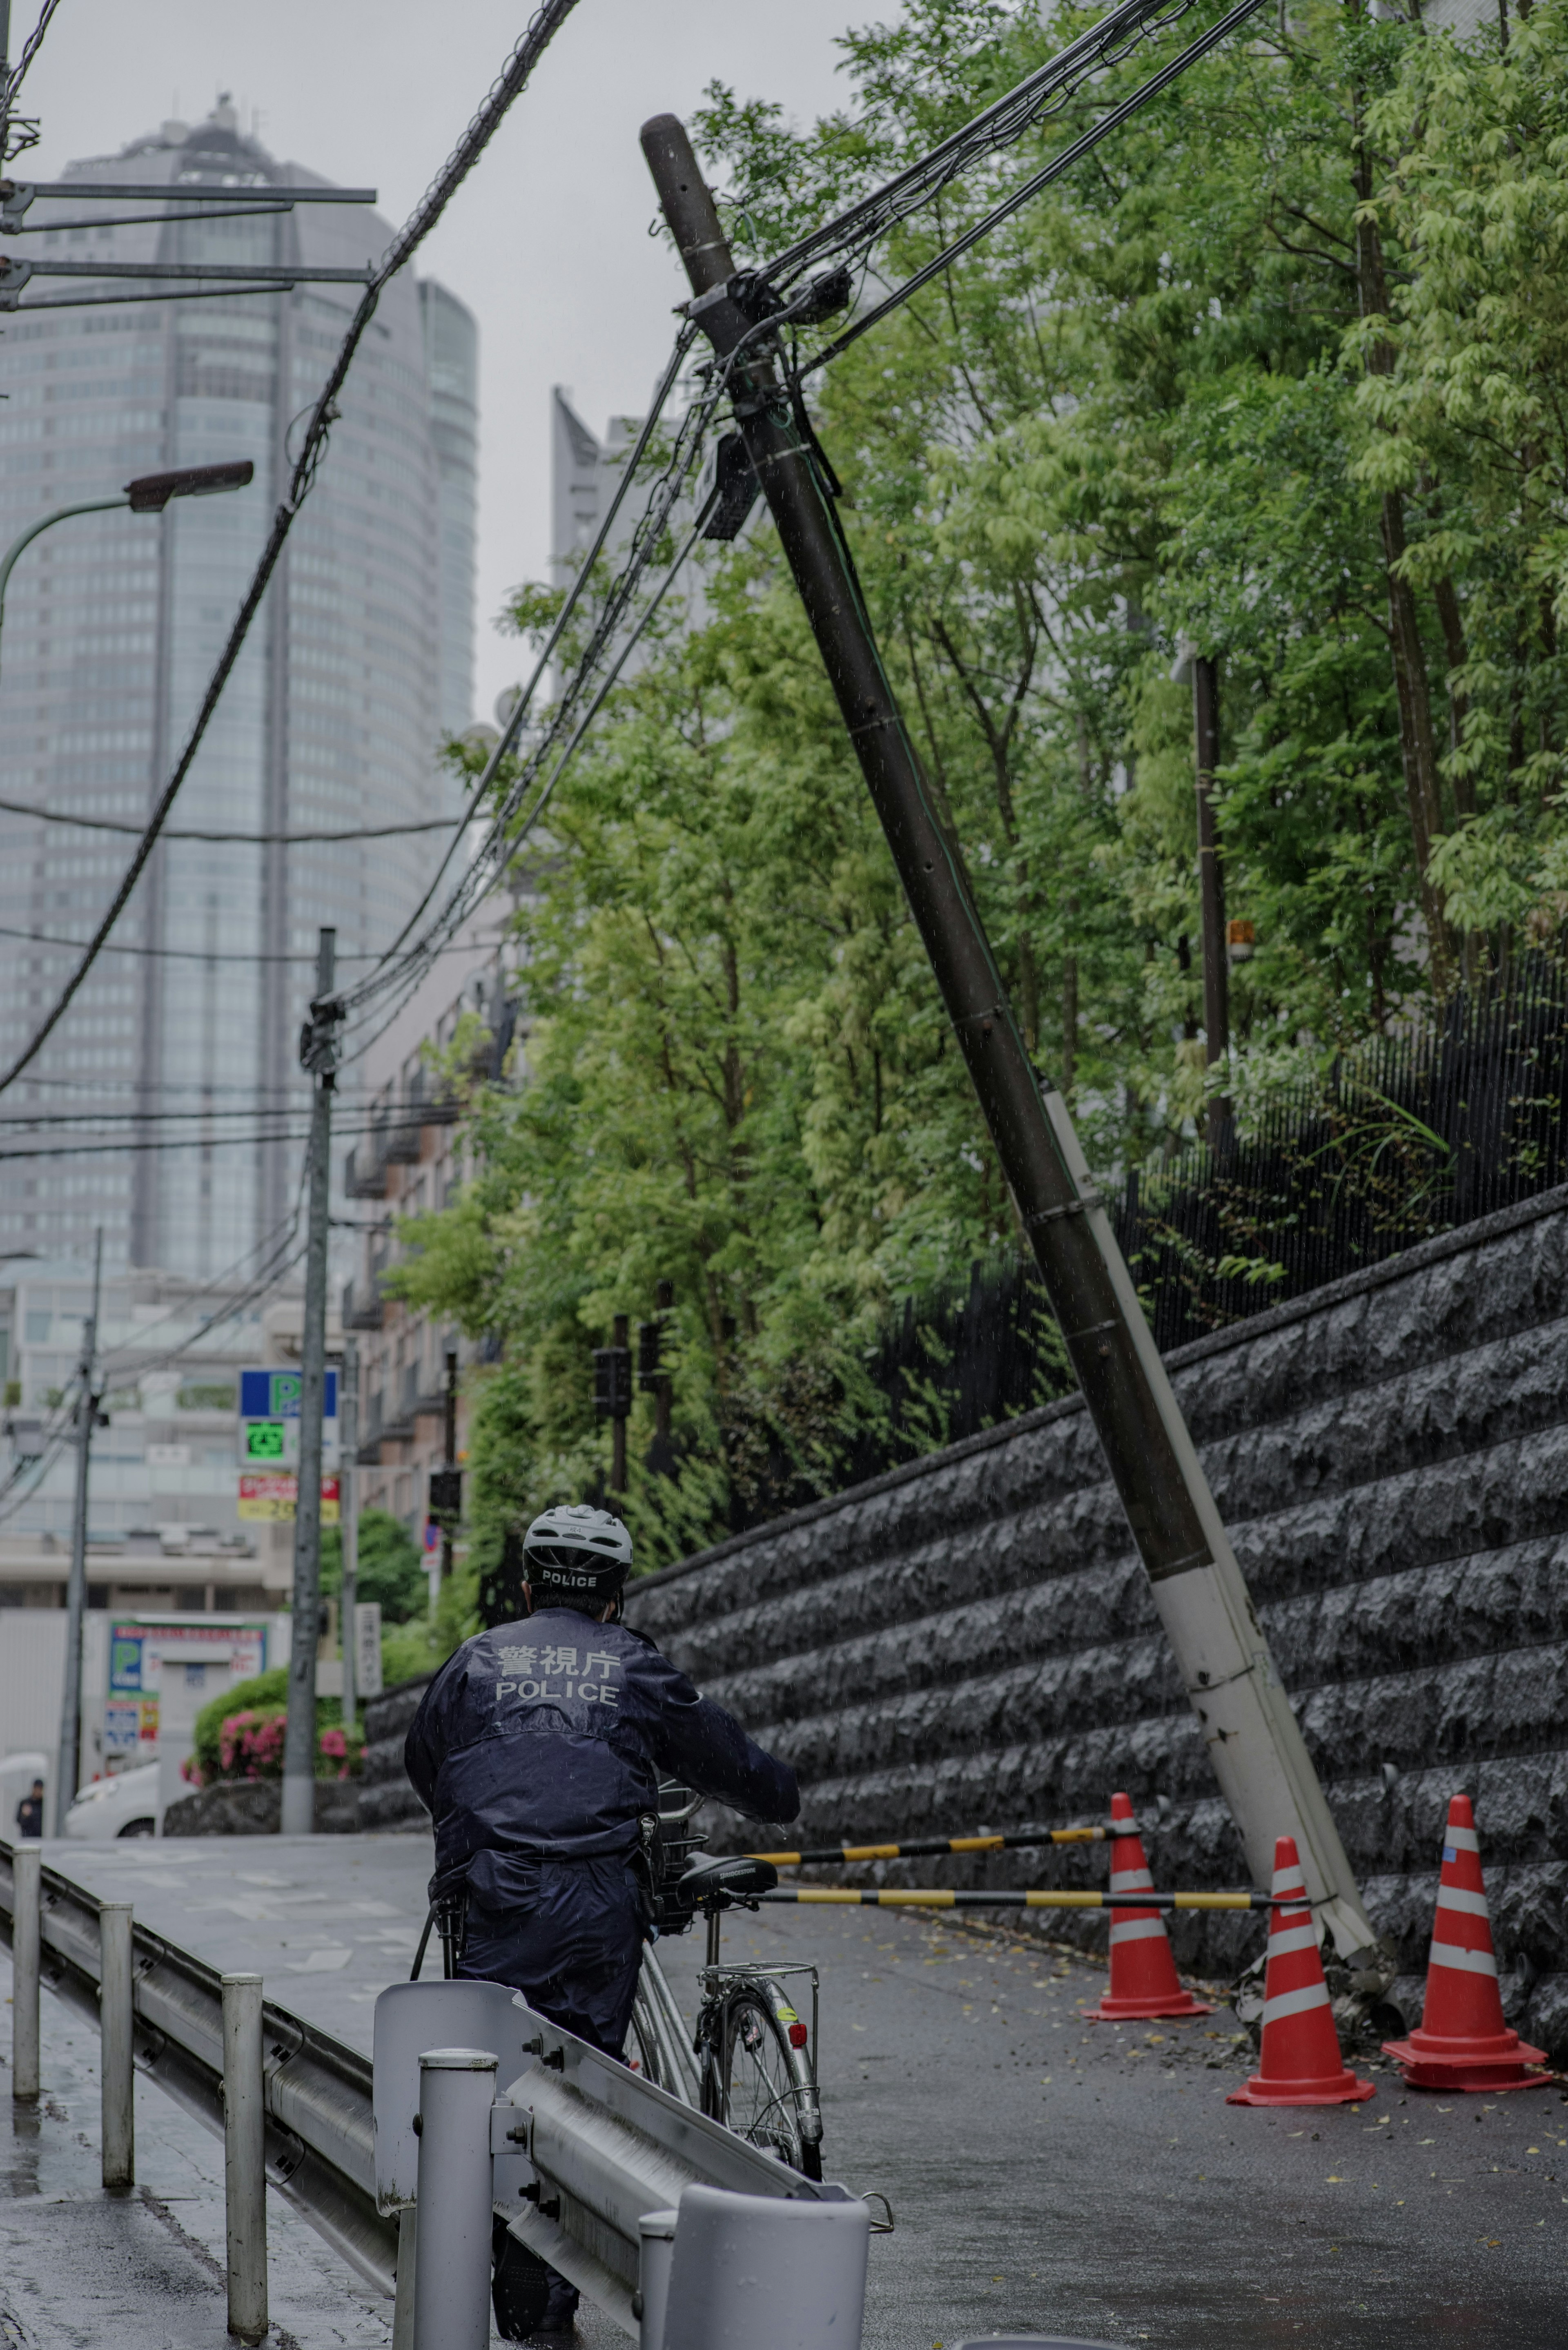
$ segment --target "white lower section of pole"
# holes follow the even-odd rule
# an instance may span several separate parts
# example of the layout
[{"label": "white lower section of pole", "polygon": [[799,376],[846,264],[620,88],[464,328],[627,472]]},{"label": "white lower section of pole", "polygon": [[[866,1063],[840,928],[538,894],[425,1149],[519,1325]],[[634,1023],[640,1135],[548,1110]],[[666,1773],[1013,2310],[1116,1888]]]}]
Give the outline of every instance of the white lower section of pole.
[{"label": "white lower section of pole", "polygon": [[415,2273],[413,2350],[489,2350],[491,2329],[492,2169],[490,2138],[498,2059],[494,2054],[462,2048],[430,2051],[421,2054],[418,2171],[419,2250]]},{"label": "white lower section of pole", "polygon": [[19,1843],[13,1850],[13,1915],[12,1918],[13,1993],[13,2099],[21,2104],[37,2100],[40,2085],[41,1851],[36,1844]]},{"label": "white lower section of pole", "polygon": [[314,1832],[315,1792],[315,1777],[286,1776],[282,1783],[280,1812],[280,1833],[286,1835],[307,1835]]},{"label": "white lower section of pole", "polygon": [[104,2189],[122,2191],[134,2185],[134,2075],[133,2009],[134,1954],[132,1906],[128,1903],[104,1903],[100,1909],[100,1990],[101,2177]]},{"label": "white lower section of pole", "polygon": [[[1215,1774],[1241,1837],[1254,1885],[1271,1883],[1276,1838],[1289,1835],[1296,1840],[1311,1901],[1344,1959],[1373,1949],[1377,1939],[1249,1592],[1106,1211],[1091,1203],[1086,1220],[1106,1261],[1210,1548],[1212,1563],[1152,1583],[1151,1593],[1204,1736]],[[1064,1159],[1081,1195],[1094,1199],[1094,1182],[1061,1094],[1051,1088],[1044,1097]]]},{"label": "white lower section of pole", "polygon": [[670,2276],[678,2217],[674,2210],[660,2210],[641,2216],[639,2223],[640,2246],[639,2288],[639,2350],[663,2350],[664,2334]]},{"label": "white lower section of pole", "polygon": [[694,2184],[680,2193],[661,2350],[857,2350],[861,2342],[870,2220],[868,2207],[860,2199],[833,2203],[747,2196]]},{"label": "white lower section of pole", "polygon": [[263,2069],[263,1978],[257,1973],[225,1974],[222,1980],[223,2016],[228,2333],[245,2345],[259,2345],[268,2330],[268,2301],[265,2148],[265,2089]]}]

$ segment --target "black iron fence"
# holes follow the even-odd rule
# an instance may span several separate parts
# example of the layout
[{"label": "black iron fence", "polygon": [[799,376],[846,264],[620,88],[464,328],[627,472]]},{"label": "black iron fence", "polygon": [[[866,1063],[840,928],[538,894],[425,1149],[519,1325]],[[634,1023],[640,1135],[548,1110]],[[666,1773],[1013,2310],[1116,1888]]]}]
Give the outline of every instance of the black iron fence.
[{"label": "black iron fence", "polygon": [[[1568,1181],[1568,974],[1552,956],[1522,955],[1505,977],[1459,993],[1400,1037],[1377,1040],[1279,1098],[1220,1151],[1199,1146],[1177,1156],[1157,1173],[1130,1175],[1113,1220],[1162,1352],[1385,1260],[1425,1239]],[[850,1474],[860,1478],[1071,1391],[1072,1376],[1033,1265],[1009,1261],[973,1268],[969,1283],[911,1299],[880,1340],[870,1375],[888,1404],[886,1423],[856,1445]]]},{"label": "black iron fence", "polygon": [[1378,1041],[1336,1063],[1325,1077],[1274,1105],[1227,1149],[1188,1152],[1153,1180],[1130,1179],[1116,1215],[1118,1238],[1150,1310],[1161,1351],[1387,1259],[1428,1236],[1457,1228],[1568,1180],[1563,1083],[1568,1075],[1568,981],[1555,959],[1535,953],[1519,959],[1506,978],[1457,994],[1403,1038]]}]

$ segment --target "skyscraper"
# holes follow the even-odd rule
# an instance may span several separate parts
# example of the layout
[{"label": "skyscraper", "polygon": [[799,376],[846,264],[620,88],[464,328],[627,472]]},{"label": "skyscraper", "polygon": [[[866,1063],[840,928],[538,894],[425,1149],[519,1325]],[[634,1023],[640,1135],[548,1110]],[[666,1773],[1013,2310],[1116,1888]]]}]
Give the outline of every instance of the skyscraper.
[{"label": "skyscraper", "polygon": [[[354,287],[315,284],[290,293],[121,303],[10,318],[0,344],[0,546],[53,508],[112,493],[137,473],[248,456],[256,467],[249,491],[171,505],[161,517],[116,512],[64,522],[23,556],[11,582],[0,681],[0,791],[32,808],[130,827],[123,835],[0,810],[0,1054],[8,1061],[49,1004],[113,890],[138,828],[180,751],[285,487],[298,436],[355,307]],[[441,838],[416,834],[304,844],[164,839],[91,979],[37,1063],[3,1098],[4,1114],[142,1115],[136,1150],[0,1163],[0,1251],[70,1252],[101,1222],[108,1257],[210,1278],[234,1263],[287,1216],[298,1175],[299,1144],[273,1138],[306,1100],[295,1055],[320,924],[334,925],[345,978],[388,943],[418,898]],[[437,746],[468,722],[472,676],[476,328],[454,296],[406,273],[388,286],[348,377],[329,450],[171,821],[171,831],[271,835],[417,824],[457,808]],[[363,208],[331,205],[262,216],[49,231],[32,241],[40,256],[363,265],[388,242],[387,224]],[[195,130],[174,123],[67,176],[161,185],[327,185],[314,172],[271,159],[223,103]],[[82,282],[35,280],[43,297]],[[111,219],[136,205],[90,204]]]}]

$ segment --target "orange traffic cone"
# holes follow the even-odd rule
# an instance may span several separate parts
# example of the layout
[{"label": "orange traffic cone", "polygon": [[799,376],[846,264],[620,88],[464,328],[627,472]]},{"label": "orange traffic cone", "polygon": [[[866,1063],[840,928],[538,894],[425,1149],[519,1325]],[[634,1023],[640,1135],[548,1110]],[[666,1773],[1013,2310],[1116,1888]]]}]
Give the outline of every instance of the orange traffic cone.
[{"label": "orange traffic cone", "polygon": [[1344,2067],[1294,1839],[1283,1836],[1276,1842],[1262,2040],[1261,2070],[1225,2101],[1229,2104],[1274,2106],[1314,2106],[1362,2101],[1375,2095],[1375,2085]]},{"label": "orange traffic cone", "polygon": [[1421,2026],[1405,2040],[1384,2043],[1384,2052],[1395,2058],[1407,2085],[1439,2090],[1498,2092],[1548,2085],[1554,2077],[1550,2072],[1527,2069],[1545,2063],[1544,2052],[1524,2044],[1504,2021],[1471,1802],[1461,1794],[1450,1799]]},{"label": "orange traffic cone", "polygon": [[[1162,1917],[1158,1909],[1112,1908],[1110,1929],[1110,1986],[1096,2009],[1084,2012],[1087,2020],[1121,2021],[1202,2016],[1213,2009],[1193,1999],[1179,1981]],[[1120,1792],[1111,1797],[1112,1839],[1110,1889],[1114,1896],[1152,1889],[1152,1882],[1128,1795]]]}]

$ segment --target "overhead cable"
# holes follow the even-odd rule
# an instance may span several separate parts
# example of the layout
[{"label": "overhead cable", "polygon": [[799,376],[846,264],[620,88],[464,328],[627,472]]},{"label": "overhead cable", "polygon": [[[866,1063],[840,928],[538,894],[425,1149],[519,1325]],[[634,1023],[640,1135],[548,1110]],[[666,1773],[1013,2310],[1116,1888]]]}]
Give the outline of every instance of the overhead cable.
[{"label": "overhead cable", "polygon": [[295,520],[310,493],[337,411],[336,402],[384,286],[417,250],[483,152],[558,28],[576,6],[577,0],[543,0],[463,137],[383,256],[363,294],[309,420],[286,495],[275,509],[272,529],[174,770],[161,795],[106,913],[76,970],[27,1045],[0,1077],[1,1093],[30,1065],[70,1004],[130,897],[193,761],[244,644]]},{"label": "overhead cable", "polygon": [[[333,830],[250,833],[165,827],[162,838],[210,844],[271,845],[323,844],[389,837],[448,830],[467,822],[466,815],[402,824]],[[144,828],[138,824],[53,810],[0,796],[0,811],[58,825],[139,837]]]},{"label": "overhead cable", "polygon": [[[592,546],[587,550],[525,686],[521,689],[500,735],[471,792],[467,813],[471,819],[482,815],[486,795],[493,788],[504,762],[512,755],[539,686],[586,592],[612,533],[697,333],[688,324],[678,332],[670,357],[636,442],[622,464],[617,487]],[[389,947],[377,960],[378,970],[393,962],[433,899],[462,836],[459,834],[448,849],[425,893]],[[359,990],[348,1000],[359,1001]]]},{"label": "overhead cable", "polygon": [[794,372],[797,383],[826,366],[1056,180],[1064,175],[1096,146],[1224,39],[1263,5],[1263,0],[1241,1],[1187,47],[961,234],[872,307],[857,317],[846,330]]},{"label": "overhead cable", "polygon": [[926,205],[978,161],[1009,149],[1042,120],[1068,104],[1091,76],[1117,63],[1141,41],[1152,38],[1196,5],[1197,0],[1122,0],[1089,28],[957,131],[872,192],[794,244],[760,271],[780,289],[822,261],[869,251],[890,229]]},{"label": "overhead cable", "polygon": [[[293,964],[315,966],[317,958],[313,952],[289,953],[208,951],[204,950],[151,947],[108,941],[101,949],[102,952],[166,960],[185,960],[220,964]],[[32,943],[79,950],[92,942],[0,924],[0,936],[17,939]],[[338,963],[378,962],[385,958],[369,951],[339,955]],[[485,952],[483,944],[447,946],[437,952]],[[33,1078],[34,1084],[59,1081]]]}]

